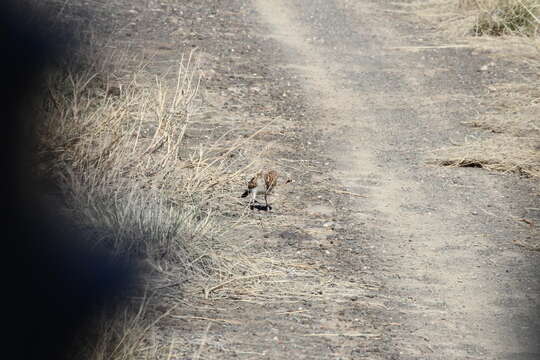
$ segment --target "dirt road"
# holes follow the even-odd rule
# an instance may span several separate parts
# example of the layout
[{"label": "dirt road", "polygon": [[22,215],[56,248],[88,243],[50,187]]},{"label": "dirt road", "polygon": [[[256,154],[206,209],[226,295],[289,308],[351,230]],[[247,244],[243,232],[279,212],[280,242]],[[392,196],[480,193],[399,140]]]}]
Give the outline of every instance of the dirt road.
[{"label": "dirt road", "polygon": [[[116,24],[116,30],[108,30],[115,41],[153,60],[150,70],[163,75],[187,50],[197,46],[205,78],[201,87],[202,108],[186,135],[187,139],[230,133],[247,137],[263,125],[271,123],[270,131],[258,135],[254,154],[271,142],[275,149],[265,161],[286,170],[295,182],[276,196],[273,213],[251,212],[244,227],[233,229],[230,242],[238,242],[252,260],[263,257],[284,275],[274,281],[263,277],[258,289],[218,286],[221,293],[209,298],[191,294],[195,300],[175,309],[174,320],[168,319],[155,337],[172,341],[177,358],[234,359],[539,359],[539,254],[514,244],[538,236],[538,182],[511,174],[495,174],[479,168],[446,168],[428,163],[433,152],[473,132],[461,123],[486,110],[481,100],[486,86],[502,80],[520,81],[518,65],[507,63],[490,73],[478,71],[493,59],[470,48],[446,43],[425,26],[411,20],[397,2],[366,0],[209,0],[171,1],[121,0],[103,3],[96,14]],[[226,221],[235,222],[246,209],[238,205],[216,210]],[[250,152],[240,150],[233,155],[251,162]],[[526,213],[533,226],[520,220]]]},{"label": "dirt road", "polygon": [[[537,206],[532,182],[512,176],[494,175],[478,169],[447,169],[426,165],[425,159],[432,151],[464,136],[465,128],[459,123],[479,109],[475,97],[491,79],[482,78],[478,70],[489,59],[484,56],[471,56],[471,48],[436,49],[437,41],[397,16],[399,8],[394,5],[371,1],[323,0],[306,2],[302,1],[259,0],[255,2],[260,18],[271,30],[269,37],[281,45],[285,55],[279,66],[285,66],[301,78],[313,121],[323,134],[327,153],[336,163],[335,178],[350,191],[365,195],[367,199],[356,199],[349,210],[369,234],[371,246],[368,250],[376,264],[378,280],[385,284],[395,321],[403,325],[392,336],[394,357],[408,359],[534,359],[540,357],[540,349],[537,343],[540,326],[538,315],[540,286],[535,271],[539,261],[538,255],[517,247],[511,242],[530,235],[528,230],[517,221],[523,208]],[[362,245],[349,242],[352,247]]]}]

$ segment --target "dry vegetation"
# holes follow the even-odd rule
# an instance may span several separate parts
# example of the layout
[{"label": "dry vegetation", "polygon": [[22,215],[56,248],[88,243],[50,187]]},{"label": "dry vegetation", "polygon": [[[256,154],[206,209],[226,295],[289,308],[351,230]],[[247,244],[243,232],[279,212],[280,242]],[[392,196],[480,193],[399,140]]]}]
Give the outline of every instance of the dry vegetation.
[{"label": "dry vegetation", "polygon": [[[131,299],[130,305],[105,314],[95,320],[94,333],[83,339],[74,358],[103,359],[198,358],[203,347],[218,358],[223,354],[223,342],[206,339],[199,344],[193,334],[200,324],[244,325],[234,314],[240,304],[301,304],[308,301],[312,304],[345,301],[376,289],[377,285],[362,285],[357,282],[338,281],[311,259],[303,261],[296,256],[278,255],[259,245],[261,232],[276,231],[305,221],[292,205],[281,204],[282,215],[267,216],[250,212],[246,203],[239,201],[240,190],[255,163],[264,165],[269,136],[279,131],[278,119],[247,130],[232,127],[207,139],[189,130],[201,124],[202,115],[194,118],[202,103],[197,93],[203,81],[196,62],[197,54],[188,54],[168,73],[156,78],[145,65],[136,67],[124,60],[131,54],[117,50],[114,55],[86,49],[60,66],[49,78],[40,111],[44,120],[38,131],[40,140],[36,149],[35,172],[53,179],[63,195],[65,211],[82,230],[88,242],[102,245],[115,253],[129,258],[146,271],[142,283],[143,293]],[[325,237],[333,230],[324,227],[313,229],[315,236]],[[314,246],[303,250],[320,254],[324,247]],[[285,165],[273,164],[286,177]],[[371,332],[357,336],[381,336]]]},{"label": "dry vegetation", "polygon": [[475,20],[471,32],[476,36],[489,35],[493,36],[510,35],[518,35],[535,37],[539,34],[540,28],[540,3],[536,0],[460,0],[459,4],[459,8],[465,11],[472,11]]},{"label": "dry vegetation", "polygon": [[183,248],[188,254],[190,250],[178,243],[180,234],[190,234],[195,238],[212,237],[209,215],[200,212],[194,199],[202,190],[195,182],[193,173],[205,172],[204,165],[194,166],[187,172],[188,164],[181,156],[186,152],[183,137],[191,116],[193,99],[197,92],[198,80],[196,71],[188,58],[179,64],[177,83],[171,94],[157,78],[154,87],[137,86],[139,71],[125,84],[120,81],[113,85],[110,73],[96,66],[87,67],[84,71],[77,71],[68,66],[52,75],[48,84],[48,95],[43,104],[43,112],[47,116],[39,131],[39,142],[36,167],[41,174],[54,178],[67,197],[72,214],[99,233],[100,228],[106,236],[92,234],[91,238],[100,238],[104,245],[120,254],[149,257],[156,262],[164,259],[184,263],[190,257],[179,251]]},{"label": "dry vegetation", "polygon": [[415,2],[403,5],[409,8],[422,17],[437,25],[440,30],[455,37],[462,36],[522,36],[534,38],[540,33],[540,5],[538,0],[460,0],[452,1],[432,0],[428,2]]},{"label": "dry vegetation", "polygon": [[[411,6],[418,15],[433,24],[451,40],[467,44],[474,49],[490,52],[495,62],[512,63],[526,70],[519,81],[502,81],[485,89],[484,105],[490,110],[478,114],[476,118],[465,120],[464,124],[486,131],[483,135],[466,139],[457,145],[442,149],[437,154],[436,158],[439,163],[446,166],[480,167],[495,171],[510,172],[529,177],[540,177],[540,125],[538,117],[540,110],[539,78],[540,68],[540,2],[536,0],[462,0],[451,2],[433,0],[427,4],[413,3]],[[488,71],[492,63],[479,71]]]},{"label": "dry vegetation", "polygon": [[540,112],[540,94],[537,88],[531,88],[529,84],[502,84],[498,86],[492,86],[487,90],[493,94],[489,111],[472,120],[465,122],[465,124],[488,132],[479,137],[471,136],[457,146],[443,149],[438,154],[441,164],[447,166],[472,167],[479,167],[494,171],[509,172],[528,177],[540,178],[540,125],[537,117]]},{"label": "dry vegetation", "polygon": [[[185,299],[181,285],[192,282],[199,288],[207,286],[210,292],[218,290],[221,282],[242,276],[248,281],[250,276],[264,270],[264,264],[257,263],[242,255],[243,251],[224,241],[225,228],[213,216],[210,204],[217,199],[223,203],[223,193],[243,176],[247,166],[236,165],[227,155],[246,142],[246,138],[225,144],[219,140],[205,144],[186,141],[185,132],[197,107],[197,94],[201,79],[193,54],[187,54],[170,73],[160,77],[152,76],[142,65],[122,76],[117,74],[133,67],[125,63],[127,52],[111,54],[86,48],[63,63],[49,77],[39,111],[42,122],[37,129],[39,140],[36,145],[35,170],[37,175],[51,179],[62,194],[65,213],[75,222],[91,246],[101,245],[118,255],[129,258],[144,269],[143,294],[133,300],[127,309],[118,309],[113,320],[107,316],[96,320],[97,341],[91,336],[76,357],[99,359],[145,358],[157,353],[166,354],[167,344],[149,340],[148,332],[154,330]],[[93,39],[92,48],[98,48],[97,39]]]},{"label": "dry vegetation", "polygon": [[[96,318],[89,336],[81,338],[73,358],[100,359],[167,359],[190,356],[197,359],[199,346],[193,342],[193,333],[200,322],[236,324],[235,320],[217,320],[210,317],[229,317],[228,313],[220,315],[208,314],[216,308],[210,302],[233,298],[248,302],[282,300],[294,302],[307,297],[322,298],[313,289],[326,289],[331,280],[314,274],[316,267],[295,261],[277,258],[272,254],[250,250],[251,242],[234,241],[239,227],[250,228],[261,225],[259,220],[247,215],[249,210],[239,199],[240,189],[255,163],[265,163],[260,159],[268,147],[268,140],[258,140],[280,128],[270,121],[239,129],[233,124],[226,129],[217,131],[199,130],[217,128],[215,123],[198,113],[203,105],[199,91],[204,79],[198,63],[199,54],[187,52],[173,67],[157,76],[152,63],[137,60],[138,52],[94,33],[86,25],[87,11],[82,4],[62,1],[42,3],[46,12],[53,3],[51,20],[61,33],[66,21],[69,29],[80,29],[77,40],[83,45],[49,74],[37,112],[40,122],[36,129],[38,140],[35,145],[34,169],[36,176],[52,180],[53,186],[47,196],[58,197],[62,213],[71,219],[90,246],[102,246],[117,255],[128,259],[142,270],[141,293],[129,299],[128,307],[119,307]],[[291,275],[298,280],[282,280]],[[207,119],[209,124],[201,124],[201,119]],[[96,11],[102,10],[96,2]]]},{"label": "dry vegetation", "polygon": [[104,46],[104,40],[92,35],[82,40],[86,45],[50,73],[38,111],[42,122],[36,130],[39,140],[35,146],[35,174],[52,180],[63,201],[62,212],[71,218],[91,245],[103,246],[118,255],[129,258],[143,270],[142,293],[131,299],[129,305],[95,319],[93,334],[82,339],[74,358],[105,359],[174,358],[199,347],[188,340],[193,336],[184,328],[189,321],[237,323],[233,320],[209,319],[207,302],[233,298],[248,302],[281,300],[293,302],[308,298],[323,299],[313,289],[324,289],[326,296],[345,296],[343,289],[337,290],[329,278],[319,276],[315,266],[288,259],[278,259],[272,254],[249,250],[252,242],[233,241],[239,228],[250,229],[261,225],[261,220],[248,215],[246,204],[239,201],[240,189],[255,163],[265,163],[261,158],[268,149],[268,141],[259,139],[280,127],[271,121],[246,129],[229,128],[206,139],[193,127],[212,128],[215,124],[202,124],[198,112],[202,106],[199,90],[204,81],[195,53],[188,53],[170,70],[157,77],[148,63],[137,64],[132,50]]}]

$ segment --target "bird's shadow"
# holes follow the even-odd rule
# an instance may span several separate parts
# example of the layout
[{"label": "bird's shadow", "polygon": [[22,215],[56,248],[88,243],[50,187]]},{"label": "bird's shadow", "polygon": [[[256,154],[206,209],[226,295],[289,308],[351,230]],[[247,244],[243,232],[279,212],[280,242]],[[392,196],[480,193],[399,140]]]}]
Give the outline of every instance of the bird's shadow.
[{"label": "bird's shadow", "polygon": [[256,210],[254,209],[261,211],[261,210],[266,211],[272,210],[272,206],[270,205],[257,204],[253,204],[249,206],[251,210]]}]

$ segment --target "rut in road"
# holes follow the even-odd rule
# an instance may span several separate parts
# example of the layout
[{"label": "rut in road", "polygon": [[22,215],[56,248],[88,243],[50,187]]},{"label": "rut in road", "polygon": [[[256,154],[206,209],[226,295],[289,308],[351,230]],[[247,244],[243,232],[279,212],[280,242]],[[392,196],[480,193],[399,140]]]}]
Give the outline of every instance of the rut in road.
[{"label": "rut in road", "polygon": [[531,359],[540,357],[536,336],[540,327],[535,313],[538,309],[540,288],[534,272],[539,262],[537,256],[514,246],[511,241],[531,234],[507,214],[518,214],[522,207],[535,206],[535,199],[526,195],[535,191],[533,182],[511,176],[493,175],[478,169],[445,169],[426,165],[426,155],[449,142],[453,137],[462,138],[465,130],[459,123],[477,109],[477,70],[484,59],[470,56],[470,48],[438,49],[427,47],[420,51],[412,51],[423,35],[410,24],[397,18],[391,6],[369,1],[324,0],[304,1],[257,0],[256,6],[261,18],[273,28],[271,38],[278,42],[288,55],[283,65],[302,78],[316,125],[329,141],[328,152],[338,165],[336,175],[351,192],[366,194],[370,200],[358,200],[351,210],[373,236],[372,256],[380,260],[380,280],[387,284],[389,301],[397,321],[404,324],[391,335],[401,358],[482,359]]}]

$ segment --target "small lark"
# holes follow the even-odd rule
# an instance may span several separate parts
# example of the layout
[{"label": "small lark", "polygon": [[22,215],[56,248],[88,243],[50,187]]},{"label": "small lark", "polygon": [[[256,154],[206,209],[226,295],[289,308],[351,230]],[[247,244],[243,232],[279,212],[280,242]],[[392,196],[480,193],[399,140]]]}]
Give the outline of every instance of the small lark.
[{"label": "small lark", "polygon": [[250,206],[253,207],[253,205],[256,201],[256,196],[259,194],[264,194],[264,197],[267,211],[272,208],[268,203],[268,195],[270,194],[277,184],[278,172],[271,170],[267,172],[262,171],[258,172],[248,183],[248,188],[242,195],[243,198],[251,194],[250,202]]}]

